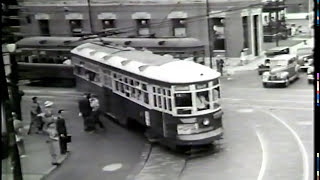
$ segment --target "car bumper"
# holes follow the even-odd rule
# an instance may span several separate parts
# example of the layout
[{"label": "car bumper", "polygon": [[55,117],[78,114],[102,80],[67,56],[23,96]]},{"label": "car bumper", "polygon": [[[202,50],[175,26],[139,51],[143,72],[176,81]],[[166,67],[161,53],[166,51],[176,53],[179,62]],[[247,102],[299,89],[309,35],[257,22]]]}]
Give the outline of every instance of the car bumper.
[{"label": "car bumper", "polygon": [[286,83],[286,81],[284,80],[263,80],[263,83],[274,84]]},{"label": "car bumper", "polygon": [[314,75],[308,75],[307,79],[308,77],[308,80],[314,80]]}]

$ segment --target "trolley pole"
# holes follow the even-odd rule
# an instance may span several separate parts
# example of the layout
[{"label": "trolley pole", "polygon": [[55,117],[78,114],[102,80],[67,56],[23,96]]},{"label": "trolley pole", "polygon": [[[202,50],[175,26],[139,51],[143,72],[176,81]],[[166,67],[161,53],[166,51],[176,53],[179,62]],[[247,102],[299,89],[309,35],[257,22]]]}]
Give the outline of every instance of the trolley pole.
[{"label": "trolley pole", "polygon": [[87,0],[88,7],[88,11],[89,21],[91,33],[94,33],[94,30],[92,22],[91,6],[91,4],[90,0]]},{"label": "trolley pole", "polygon": [[209,50],[209,54],[210,68],[213,69],[213,64],[212,60],[213,56],[213,45],[214,39],[213,39],[214,37],[212,33],[213,24],[211,20],[210,19],[210,11],[209,2],[210,1],[206,0],[206,7],[207,15],[208,31],[208,40]]}]

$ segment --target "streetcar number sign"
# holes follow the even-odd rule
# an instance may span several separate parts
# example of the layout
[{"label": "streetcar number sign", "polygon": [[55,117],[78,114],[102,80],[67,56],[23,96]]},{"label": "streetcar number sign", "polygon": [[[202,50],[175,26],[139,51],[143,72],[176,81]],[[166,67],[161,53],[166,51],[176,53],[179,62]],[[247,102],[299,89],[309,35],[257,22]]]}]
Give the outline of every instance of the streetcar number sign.
[{"label": "streetcar number sign", "polygon": [[190,134],[195,131],[199,128],[198,125],[199,124],[181,124],[177,126],[177,130],[178,134]]}]

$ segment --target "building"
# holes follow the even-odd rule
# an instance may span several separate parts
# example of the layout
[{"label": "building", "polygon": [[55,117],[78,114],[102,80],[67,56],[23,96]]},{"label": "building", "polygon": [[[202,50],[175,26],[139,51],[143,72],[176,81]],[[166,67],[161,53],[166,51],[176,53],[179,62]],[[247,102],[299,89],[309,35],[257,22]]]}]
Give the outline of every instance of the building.
[{"label": "building", "polygon": [[2,12],[1,22],[2,26],[1,31],[2,29],[2,43],[12,43],[18,40],[19,40],[20,36],[19,37],[20,27],[20,22],[18,14],[19,9],[18,4],[16,0],[5,0],[1,2]]},{"label": "building", "polygon": [[[126,33],[119,35],[126,37],[148,36],[152,35],[156,37],[191,37],[196,38],[208,45],[208,29],[213,34],[212,38],[214,53],[222,54],[228,57],[239,57],[241,50],[245,49],[249,57],[259,56],[263,50],[262,43],[263,39],[262,20],[261,12],[262,4],[256,0],[209,0],[209,22],[207,19],[207,8],[205,0],[186,0],[182,1],[176,0],[134,0],[130,1],[126,0],[117,1],[109,0],[67,0],[63,1],[59,0],[24,0],[21,4],[20,16],[22,19],[22,24],[21,32],[25,37],[38,35],[49,36],[78,36],[84,33],[98,32],[105,29],[116,28]],[[208,27],[208,23],[213,24],[212,29]],[[207,48],[207,55],[210,49]]]}]

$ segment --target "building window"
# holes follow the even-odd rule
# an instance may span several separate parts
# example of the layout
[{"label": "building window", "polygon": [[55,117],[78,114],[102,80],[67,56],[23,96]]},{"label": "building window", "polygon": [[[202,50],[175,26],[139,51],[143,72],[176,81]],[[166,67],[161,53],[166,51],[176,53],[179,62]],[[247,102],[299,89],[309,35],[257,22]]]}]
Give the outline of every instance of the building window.
[{"label": "building window", "polygon": [[248,18],[249,17],[246,16],[242,17],[243,33],[243,41],[244,39],[243,43],[243,47],[244,49],[249,48],[248,43]]},{"label": "building window", "polygon": [[28,15],[25,17],[26,19],[27,24],[31,24],[31,19],[30,15]]},{"label": "building window", "polygon": [[39,24],[40,32],[42,36],[50,36],[49,23],[49,21],[47,20],[38,20]]},{"label": "building window", "polygon": [[103,29],[110,29],[115,28],[115,20],[111,19],[106,19],[108,20],[102,20],[102,25]]},{"label": "building window", "polygon": [[75,36],[80,33],[82,32],[82,21],[80,20],[70,20],[70,25],[71,33]]},{"label": "building window", "polygon": [[187,36],[186,31],[186,19],[172,19],[173,29],[173,36],[178,37],[185,37]]},{"label": "building window", "polygon": [[212,18],[213,27],[212,25],[212,27],[214,39],[214,50],[225,50],[225,40],[224,23],[224,18]]},{"label": "building window", "polygon": [[137,24],[137,35],[141,36],[150,35],[150,20],[148,19],[138,19],[136,20]]}]

